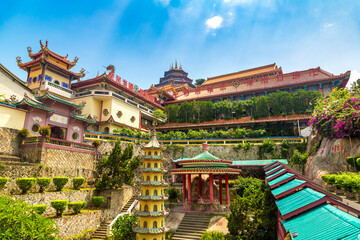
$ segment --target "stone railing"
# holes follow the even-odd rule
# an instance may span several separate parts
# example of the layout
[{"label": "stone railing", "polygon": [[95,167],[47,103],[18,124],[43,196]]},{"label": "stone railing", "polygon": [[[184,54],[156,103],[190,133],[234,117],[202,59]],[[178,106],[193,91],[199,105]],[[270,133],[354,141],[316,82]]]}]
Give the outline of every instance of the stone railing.
[{"label": "stone railing", "polygon": [[41,137],[28,137],[23,139],[20,147],[22,148],[43,147],[55,148],[65,150],[80,152],[89,153],[95,153],[95,147],[91,145],[80,143],[68,141],[60,139],[53,138],[47,137],[43,137],[39,136]]}]

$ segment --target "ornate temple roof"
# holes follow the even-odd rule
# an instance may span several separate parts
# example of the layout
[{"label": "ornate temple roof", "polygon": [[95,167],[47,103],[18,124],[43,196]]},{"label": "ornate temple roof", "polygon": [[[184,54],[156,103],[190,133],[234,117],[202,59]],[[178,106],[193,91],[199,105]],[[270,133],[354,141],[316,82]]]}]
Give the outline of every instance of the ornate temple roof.
[{"label": "ornate temple roof", "polygon": [[41,96],[38,96],[34,97],[38,100],[41,100],[46,98],[55,101],[71,106],[77,108],[81,109],[84,108],[84,105],[78,105],[69,100],[55,95],[48,92],[45,93],[45,94]]},{"label": "ornate temple roof", "polygon": [[89,118],[84,115],[74,114],[76,113],[70,113],[70,116],[74,118],[75,119],[82,121],[84,121],[90,123],[95,123],[96,121],[95,119]]},{"label": "ornate temple roof", "polygon": [[26,96],[25,96],[22,100],[14,105],[18,106],[28,106],[36,108],[47,111],[51,112],[55,112],[55,110],[48,108],[43,104],[40,102],[33,100]]},{"label": "ornate temple roof", "polygon": [[163,148],[158,141],[156,136],[156,132],[154,131],[152,131],[152,135],[149,142],[145,145],[144,144],[143,148],[148,149],[161,149]]}]

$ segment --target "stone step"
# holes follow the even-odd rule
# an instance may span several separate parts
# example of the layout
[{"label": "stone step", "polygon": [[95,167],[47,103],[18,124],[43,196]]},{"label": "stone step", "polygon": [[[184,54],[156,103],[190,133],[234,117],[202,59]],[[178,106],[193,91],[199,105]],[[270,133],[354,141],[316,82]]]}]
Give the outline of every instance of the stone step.
[{"label": "stone step", "polygon": [[17,156],[9,155],[0,154],[0,159],[1,161],[5,161],[20,162],[21,160],[21,158]]},{"label": "stone step", "polygon": [[34,163],[22,162],[8,161],[4,161],[0,160],[0,163],[5,165],[14,166],[26,166],[39,167],[40,164],[38,163]]},{"label": "stone step", "polygon": [[174,240],[199,240],[204,232],[207,230],[209,224],[211,216],[208,214],[190,213],[186,213],[179,226],[172,238]]}]

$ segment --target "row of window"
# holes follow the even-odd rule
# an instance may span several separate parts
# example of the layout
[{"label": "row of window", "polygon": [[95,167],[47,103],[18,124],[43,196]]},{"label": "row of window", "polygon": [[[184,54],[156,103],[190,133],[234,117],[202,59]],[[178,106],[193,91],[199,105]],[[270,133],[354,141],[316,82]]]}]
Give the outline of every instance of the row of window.
[{"label": "row of window", "polygon": [[[156,238],[152,239],[155,240],[159,240]],[[161,239],[162,240],[164,240],[163,236]],[[147,240],[145,238],[142,240]],[[136,239],[139,240],[139,238]]]},{"label": "row of window", "polygon": [[[28,79],[28,83],[29,85],[33,83],[40,82],[41,80],[42,75],[40,73],[40,75],[33,77],[31,77]],[[46,76],[44,77],[46,81],[52,82],[52,77],[48,75],[44,75]],[[63,82],[62,81],[61,86],[65,88],[69,88],[69,84],[65,82]],[[54,84],[60,85],[60,81],[56,80],[54,80]]]},{"label": "row of window", "polygon": [[[157,221],[153,221],[153,228],[158,228],[158,226]],[[143,224],[143,228],[148,228],[148,224],[147,221],[144,221]],[[163,226],[163,220],[161,220],[161,226]],[[139,219],[139,224],[141,227],[141,223]]]},{"label": "row of window", "polygon": [[[159,206],[155,205],[153,207],[153,212],[157,212],[158,211],[158,207]],[[149,210],[149,208],[147,204],[146,206],[145,204],[144,209],[143,211],[148,212]],[[161,205],[161,211],[163,211],[163,204],[159,204]],[[142,211],[142,208],[140,204],[140,211]]]},{"label": "row of window", "polygon": [[[154,153],[154,156],[161,156],[162,154],[162,152],[159,152],[159,154],[156,150]],[[147,156],[151,156],[152,154],[151,150],[150,152],[149,150],[147,153]]]},{"label": "row of window", "polygon": [[[38,134],[40,129],[40,125],[37,123],[33,123],[35,124],[32,124],[30,129],[33,134]],[[73,141],[77,141],[79,138],[79,133],[75,132],[73,132],[72,135],[72,139]]]},{"label": "row of window", "polygon": [[[154,163],[153,166],[153,168],[158,168],[158,166],[161,168],[162,166],[161,162],[159,165],[158,164],[159,163]],[[146,167],[149,168],[151,168],[151,164],[149,163],[147,163]],[[145,167],[145,163],[143,163],[142,166]]]},{"label": "row of window", "polygon": [[[158,196],[158,190],[154,190],[153,192],[153,196]],[[149,190],[146,190],[145,192],[145,196],[149,196]],[[161,197],[163,194],[163,190],[161,190],[160,195]],[[143,192],[142,190],[142,194],[143,196]]]},{"label": "row of window", "polygon": [[[162,175],[158,177],[156,174],[153,178],[153,181],[162,181],[163,180],[163,176]],[[151,181],[151,180],[150,176],[147,176],[146,179],[146,181]],[[145,176],[143,176],[143,181],[145,178]]]}]

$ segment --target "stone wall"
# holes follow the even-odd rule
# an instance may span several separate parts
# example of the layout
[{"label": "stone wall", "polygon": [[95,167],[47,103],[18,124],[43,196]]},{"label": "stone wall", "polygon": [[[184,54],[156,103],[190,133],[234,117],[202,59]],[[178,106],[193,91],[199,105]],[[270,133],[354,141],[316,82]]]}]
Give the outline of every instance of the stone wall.
[{"label": "stone wall", "polygon": [[[65,188],[72,188],[72,177],[84,177],[86,181],[92,180],[94,176],[94,171],[89,169],[79,168],[74,168],[68,169],[57,167],[50,167],[39,164],[31,163],[8,163],[3,163],[4,169],[0,169],[0,177],[8,177],[9,181],[6,186],[6,188],[1,191],[0,190],[0,194],[7,194],[15,192],[21,192],[15,182],[17,178],[22,178],[51,177],[49,178],[58,177],[68,177],[70,178],[69,182],[65,186]],[[55,186],[51,182],[49,190],[54,190]],[[38,186],[35,186],[31,191],[38,191]]]},{"label": "stone wall", "polygon": [[[46,212],[43,214],[46,215],[54,214],[56,213],[55,209],[51,207],[51,204],[50,204],[52,200],[68,200],[68,202],[87,201],[89,207],[91,204],[91,196],[93,196],[94,192],[93,190],[79,190],[77,191],[65,191],[53,192],[35,193],[20,195],[11,195],[10,197],[16,200],[23,200],[29,204],[29,205],[33,205],[46,204],[47,206]],[[64,212],[66,213],[69,211],[67,210]]]},{"label": "stone wall", "polygon": [[[115,141],[101,141],[101,145],[98,148],[98,153],[100,156],[101,159],[101,156],[109,155],[115,145]],[[134,148],[134,156],[138,156],[143,154],[142,145],[130,143],[124,142],[120,142],[120,145],[122,148],[123,151],[129,144],[133,144]],[[93,141],[85,140],[84,142],[89,144],[90,143]]]},{"label": "stone wall", "polygon": [[102,216],[104,213],[104,211],[100,210],[96,211],[90,212],[69,216],[65,216],[61,218],[57,218],[53,219],[53,220],[59,228],[60,232],[60,234],[63,234],[67,236],[74,236],[78,234],[80,234],[85,230],[89,230],[91,229],[96,230],[99,226],[101,222]]},{"label": "stone wall", "polygon": [[[355,170],[346,162],[346,157],[349,156],[360,155],[360,139],[353,138],[350,140],[349,138],[339,139],[335,139],[331,140],[326,138],[320,139],[312,136],[308,143],[308,151],[314,151],[307,160],[305,167],[305,175],[310,178],[314,181],[321,184],[324,183],[320,176],[327,174],[343,171],[351,171]],[[319,148],[316,150],[315,148],[319,142]],[[311,139],[315,139],[314,141]]]},{"label": "stone wall", "polygon": [[17,136],[18,130],[7,128],[0,127],[0,154],[14,155],[18,155],[19,153],[19,144]]}]

